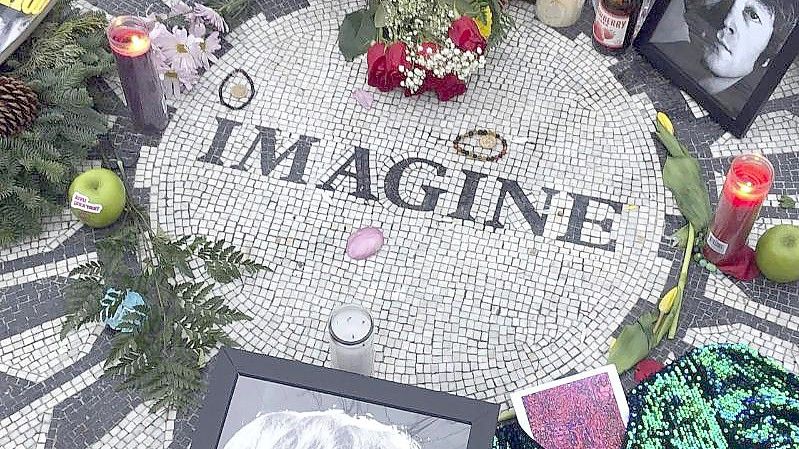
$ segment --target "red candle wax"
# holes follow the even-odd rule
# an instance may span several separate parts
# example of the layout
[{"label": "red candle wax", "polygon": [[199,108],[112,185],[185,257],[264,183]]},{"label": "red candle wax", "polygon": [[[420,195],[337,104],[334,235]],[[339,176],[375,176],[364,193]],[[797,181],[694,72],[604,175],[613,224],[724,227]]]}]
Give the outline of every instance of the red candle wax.
[{"label": "red candle wax", "polygon": [[759,214],[762,204],[766,198],[772,186],[774,174],[772,165],[765,157],[758,155],[742,155],[734,159],[726,178],[704,251],[705,257],[716,265],[721,265],[731,262],[741,248],[747,246],[747,241],[752,228]]},{"label": "red candle wax", "polygon": [[142,30],[123,25],[110,28],[108,33],[109,43],[114,52],[124,56],[133,57],[144,55],[150,49],[150,39],[146,30]]}]

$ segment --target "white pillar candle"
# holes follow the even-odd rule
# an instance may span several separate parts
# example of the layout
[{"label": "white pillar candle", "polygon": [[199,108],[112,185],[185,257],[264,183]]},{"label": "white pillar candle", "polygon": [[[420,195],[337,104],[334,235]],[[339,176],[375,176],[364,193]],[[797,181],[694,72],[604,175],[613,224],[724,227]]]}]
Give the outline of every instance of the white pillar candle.
[{"label": "white pillar candle", "polygon": [[337,308],[332,312],[328,325],[331,361],[334,368],[364,375],[371,375],[373,371],[374,361],[373,332],[374,324],[371,316],[365,308],[352,304],[347,304]]},{"label": "white pillar candle", "polygon": [[581,15],[585,0],[537,0],[536,7],[536,16],[544,23],[553,27],[566,27],[574,25]]}]

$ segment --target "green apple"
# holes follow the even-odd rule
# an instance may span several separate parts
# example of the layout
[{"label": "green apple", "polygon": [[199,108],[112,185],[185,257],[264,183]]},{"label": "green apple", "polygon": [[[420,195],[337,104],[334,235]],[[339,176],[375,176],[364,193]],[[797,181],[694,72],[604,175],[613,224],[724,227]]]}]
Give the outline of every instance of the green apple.
[{"label": "green apple", "polygon": [[101,228],[113,224],[120,216],[126,203],[126,189],[121,179],[113,171],[102,168],[93,168],[79,175],[73,180],[68,192],[68,200],[73,214],[84,223],[93,228]]},{"label": "green apple", "polygon": [[756,261],[759,269],[769,280],[780,283],[799,281],[799,226],[787,224],[781,224],[768,229],[758,240],[756,248]]}]

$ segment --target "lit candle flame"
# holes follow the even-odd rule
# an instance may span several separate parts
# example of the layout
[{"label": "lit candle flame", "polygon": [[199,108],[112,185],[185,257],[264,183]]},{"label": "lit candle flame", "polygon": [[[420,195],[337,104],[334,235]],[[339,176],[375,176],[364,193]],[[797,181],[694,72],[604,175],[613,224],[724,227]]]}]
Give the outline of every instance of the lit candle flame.
[{"label": "lit candle flame", "polygon": [[749,181],[745,181],[747,182],[739,182],[738,184],[740,192],[745,194],[749,194],[753,192],[754,191],[754,187],[752,183]]},{"label": "lit candle flame", "polygon": [[133,53],[144,53],[148,49],[149,45],[149,38],[146,36],[140,36],[135,34],[131,36],[129,50]]}]

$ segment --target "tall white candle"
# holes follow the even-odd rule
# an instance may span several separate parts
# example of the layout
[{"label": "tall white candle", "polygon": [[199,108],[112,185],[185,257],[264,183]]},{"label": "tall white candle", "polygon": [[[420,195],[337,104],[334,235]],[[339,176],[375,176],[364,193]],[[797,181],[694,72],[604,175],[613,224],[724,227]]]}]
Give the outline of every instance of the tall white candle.
[{"label": "tall white candle", "polygon": [[332,312],[328,325],[331,361],[334,368],[364,375],[371,375],[373,371],[374,361],[373,333],[374,329],[374,324],[371,316],[365,308],[352,304],[347,304],[337,308]]}]

